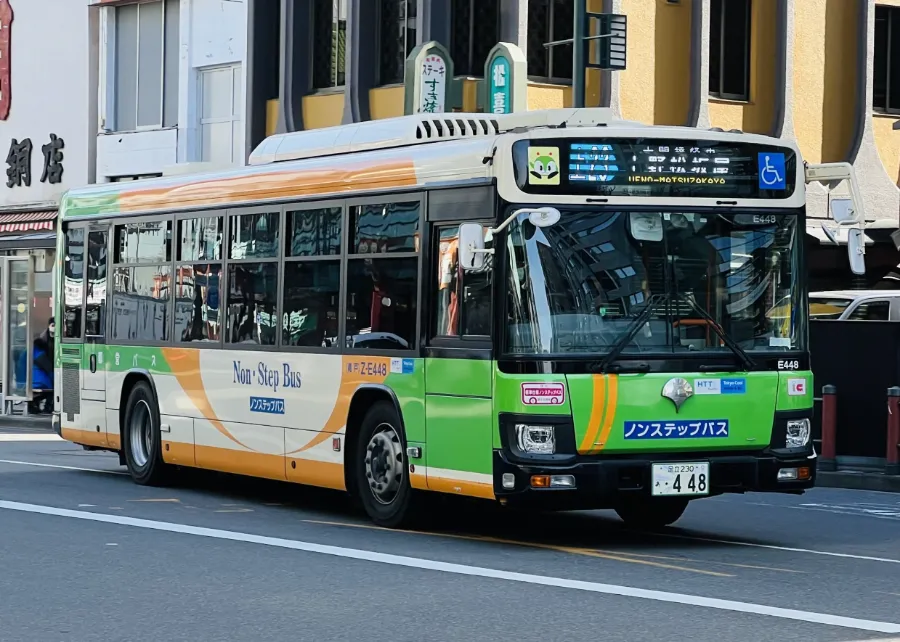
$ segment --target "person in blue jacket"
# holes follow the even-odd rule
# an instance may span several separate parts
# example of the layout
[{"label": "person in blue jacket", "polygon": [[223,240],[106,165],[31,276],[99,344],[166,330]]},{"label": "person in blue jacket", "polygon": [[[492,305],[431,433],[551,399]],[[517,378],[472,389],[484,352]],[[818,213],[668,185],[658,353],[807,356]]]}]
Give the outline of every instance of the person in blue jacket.
[{"label": "person in blue jacket", "polygon": [[[33,398],[29,405],[29,413],[38,414],[52,412],[52,405],[54,382],[55,320],[52,316],[48,323],[47,329],[35,338],[32,349],[33,358],[32,371],[32,382]],[[24,387],[26,381],[27,353],[23,351],[17,363],[16,377],[20,386]]]}]

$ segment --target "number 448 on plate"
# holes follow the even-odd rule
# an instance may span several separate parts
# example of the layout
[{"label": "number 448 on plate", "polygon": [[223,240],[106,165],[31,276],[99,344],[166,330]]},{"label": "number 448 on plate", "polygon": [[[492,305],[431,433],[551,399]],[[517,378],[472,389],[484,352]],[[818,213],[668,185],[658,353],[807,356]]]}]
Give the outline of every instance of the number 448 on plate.
[{"label": "number 448 on plate", "polygon": [[656,496],[701,496],[709,494],[709,462],[689,462],[680,463],[653,464],[651,471],[651,495]]}]

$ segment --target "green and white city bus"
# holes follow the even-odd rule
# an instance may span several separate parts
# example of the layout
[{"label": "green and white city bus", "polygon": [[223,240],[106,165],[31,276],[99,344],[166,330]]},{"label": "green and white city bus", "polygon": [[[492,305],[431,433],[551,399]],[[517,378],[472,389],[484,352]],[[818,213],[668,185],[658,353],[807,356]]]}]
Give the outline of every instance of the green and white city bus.
[{"label": "green and white city bus", "polygon": [[[803,251],[805,182],[848,179],[856,201],[856,185],[849,165],[806,166],[793,143],[760,135],[618,122],[607,109],[571,109],[497,116],[480,114],[419,115],[269,137],[252,153],[248,167],[86,187],[68,192],[62,205],[56,298],[62,338],[57,351],[55,424],[62,437],[86,447],[114,451],[138,484],[162,484],[178,467],[195,467],[343,490],[356,495],[374,522],[395,527],[416,514],[412,498],[434,491],[548,509],[614,508],[625,521],[642,527],[677,521],[691,499],[749,491],[798,493],[815,485],[816,455],[809,437],[813,398],[808,346],[806,266]],[[848,246],[854,266],[863,256],[855,228]]]}]

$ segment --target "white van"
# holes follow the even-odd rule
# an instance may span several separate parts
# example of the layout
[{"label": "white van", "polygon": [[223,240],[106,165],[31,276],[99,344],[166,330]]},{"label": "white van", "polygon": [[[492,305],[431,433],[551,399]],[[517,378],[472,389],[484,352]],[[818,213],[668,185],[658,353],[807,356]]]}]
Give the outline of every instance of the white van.
[{"label": "white van", "polygon": [[900,321],[900,290],[842,290],[814,292],[809,294],[810,320],[852,320],[875,321]]}]

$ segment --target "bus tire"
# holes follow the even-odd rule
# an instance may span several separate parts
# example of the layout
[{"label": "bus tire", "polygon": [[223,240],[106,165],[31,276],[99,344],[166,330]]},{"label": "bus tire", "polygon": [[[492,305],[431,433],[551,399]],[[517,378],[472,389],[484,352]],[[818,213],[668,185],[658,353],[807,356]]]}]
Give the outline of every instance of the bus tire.
[{"label": "bus tire", "polygon": [[383,400],[373,404],[362,420],[354,465],[356,469],[357,495],[370,519],[378,526],[393,528],[409,522],[412,511],[412,489],[410,485],[405,450],[406,441],[399,416],[393,403]]},{"label": "bus tire", "polygon": [[123,427],[123,449],[127,468],[133,480],[139,485],[158,486],[165,482],[168,472],[168,467],[163,461],[161,444],[160,417],[157,400],[149,383],[145,381],[138,381],[129,393]]},{"label": "bus tire", "polygon": [[633,528],[650,530],[668,526],[676,522],[684,513],[690,500],[682,498],[665,498],[635,497],[623,501],[614,509],[626,525]]}]

